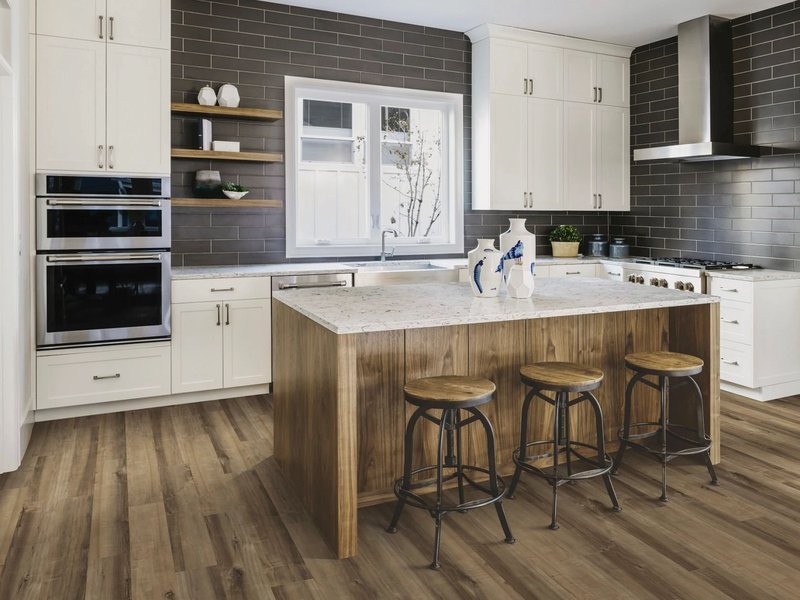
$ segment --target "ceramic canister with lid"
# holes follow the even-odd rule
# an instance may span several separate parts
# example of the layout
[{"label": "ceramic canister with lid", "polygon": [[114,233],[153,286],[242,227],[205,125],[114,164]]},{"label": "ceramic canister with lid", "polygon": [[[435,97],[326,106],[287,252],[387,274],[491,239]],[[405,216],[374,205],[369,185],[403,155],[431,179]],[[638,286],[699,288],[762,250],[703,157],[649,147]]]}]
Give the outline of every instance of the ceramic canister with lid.
[{"label": "ceramic canister with lid", "polygon": [[608,247],[609,253],[609,258],[627,258],[629,255],[629,245],[625,242],[625,238],[614,237]]},{"label": "ceramic canister with lid", "polygon": [[608,242],[602,234],[592,234],[588,240],[586,240],[586,256],[601,257],[608,256]]}]

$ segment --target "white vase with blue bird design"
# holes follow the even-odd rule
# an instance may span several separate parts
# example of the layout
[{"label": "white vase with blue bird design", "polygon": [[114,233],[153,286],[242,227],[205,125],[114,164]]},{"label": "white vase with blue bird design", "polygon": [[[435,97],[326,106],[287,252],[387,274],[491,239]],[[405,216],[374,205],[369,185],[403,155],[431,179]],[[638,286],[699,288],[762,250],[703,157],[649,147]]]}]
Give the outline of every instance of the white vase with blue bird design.
[{"label": "white vase with blue bird design", "polygon": [[519,262],[533,277],[535,268],[536,252],[536,244],[535,235],[526,229],[525,224],[526,218],[511,218],[509,230],[500,235],[501,269],[505,279],[507,281],[512,266]]},{"label": "white vase with blue bird design", "polygon": [[468,253],[468,268],[470,284],[475,297],[486,298],[497,297],[500,290],[502,279],[501,252],[495,248],[493,239],[479,239],[477,247]]}]

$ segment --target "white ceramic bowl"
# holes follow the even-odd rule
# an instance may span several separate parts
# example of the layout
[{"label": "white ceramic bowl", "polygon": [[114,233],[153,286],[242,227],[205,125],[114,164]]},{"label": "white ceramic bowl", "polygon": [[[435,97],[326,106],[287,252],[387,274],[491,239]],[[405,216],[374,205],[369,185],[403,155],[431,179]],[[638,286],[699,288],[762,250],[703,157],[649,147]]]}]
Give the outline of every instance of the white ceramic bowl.
[{"label": "white ceramic bowl", "polygon": [[230,199],[237,200],[241,199],[249,193],[249,191],[239,192],[230,191],[226,190],[223,190],[224,195]]}]

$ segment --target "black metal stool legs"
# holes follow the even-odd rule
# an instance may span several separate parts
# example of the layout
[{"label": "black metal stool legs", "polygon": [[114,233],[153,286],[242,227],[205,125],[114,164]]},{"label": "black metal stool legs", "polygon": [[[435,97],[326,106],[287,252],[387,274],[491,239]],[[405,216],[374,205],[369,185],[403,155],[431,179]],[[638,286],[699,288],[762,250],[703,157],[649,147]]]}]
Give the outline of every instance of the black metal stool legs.
[{"label": "black metal stool legs", "polygon": [[[695,391],[697,414],[697,425],[698,437],[702,440],[706,440],[704,411],[702,393],[697,383],[693,377],[689,377]],[[718,486],[719,484],[715,469],[712,463],[710,449],[704,453],[704,459],[711,481],[712,485]]]},{"label": "black metal stool legs", "polygon": [[[597,455],[598,464],[603,464],[606,456],[603,415],[602,414],[602,409],[596,397],[591,392],[586,392],[586,396],[591,405],[594,410],[595,416],[595,424],[597,435]],[[611,479],[610,472],[606,472],[602,476],[608,494],[615,512],[620,512],[621,508]]]},{"label": "black metal stool legs", "polygon": [[551,516],[551,523],[548,527],[552,530],[556,530],[560,527],[557,522],[557,509],[559,478],[559,448],[561,432],[561,423],[563,415],[562,399],[565,394],[560,392],[556,394],[554,406],[553,427],[553,475],[551,481],[553,497]]},{"label": "black metal stool legs", "polygon": [[516,464],[515,472],[506,496],[513,499],[515,490],[519,482],[523,468],[520,463],[527,461],[527,442],[529,415],[530,405],[536,394],[536,389],[531,389],[527,394],[523,404],[520,433],[519,456],[519,460]]},{"label": "black metal stool legs", "polygon": [[[412,415],[409,420],[406,429],[404,440],[404,463],[402,485],[403,489],[411,489],[412,460],[413,448],[413,433],[417,422],[422,415],[427,411],[423,408],[418,408]],[[407,499],[403,496],[399,496],[392,519],[386,530],[390,533],[396,533],[399,520]]]},{"label": "black metal stool legs", "polygon": [[632,404],[631,400],[633,387],[642,376],[641,374],[636,374],[631,378],[626,387],[624,403],[624,417],[621,435],[618,435],[619,439],[619,448],[610,474],[616,474],[621,464],[630,436],[631,418]]}]

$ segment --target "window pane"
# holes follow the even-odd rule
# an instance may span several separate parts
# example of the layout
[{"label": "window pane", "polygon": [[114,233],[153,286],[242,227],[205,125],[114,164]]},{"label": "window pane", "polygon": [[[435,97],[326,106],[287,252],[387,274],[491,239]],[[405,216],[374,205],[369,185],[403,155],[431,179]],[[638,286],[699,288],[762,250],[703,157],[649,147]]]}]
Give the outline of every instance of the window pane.
[{"label": "window pane", "polygon": [[353,163],[353,142],[345,140],[331,140],[312,138],[302,140],[302,161],[321,162]]},{"label": "window pane", "polygon": [[446,145],[443,114],[440,110],[428,109],[402,109],[383,106],[381,185],[381,227],[395,228],[403,238],[445,238],[447,231],[446,205],[449,195],[445,171],[446,161],[445,157]]},{"label": "window pane", "polygon": [[345,103],[311,100],[307,99],[303,101],[303,125],[306,126],[341,129],[352,129],[352,104]]}]

